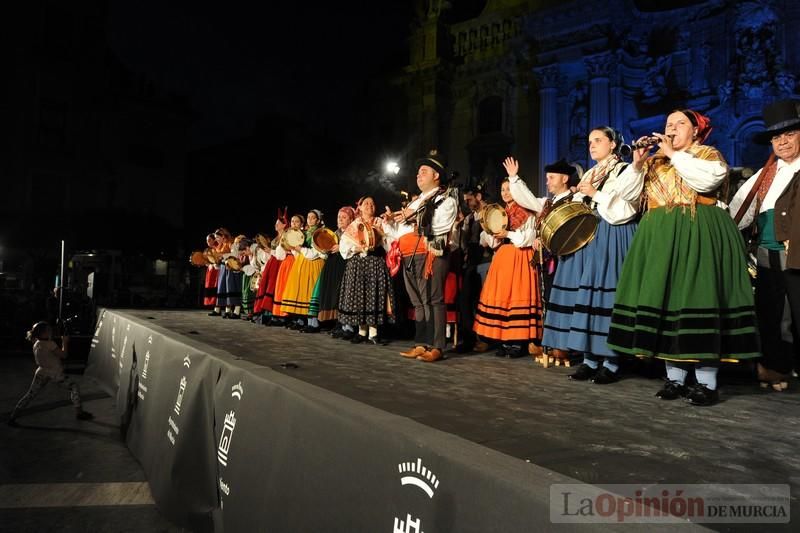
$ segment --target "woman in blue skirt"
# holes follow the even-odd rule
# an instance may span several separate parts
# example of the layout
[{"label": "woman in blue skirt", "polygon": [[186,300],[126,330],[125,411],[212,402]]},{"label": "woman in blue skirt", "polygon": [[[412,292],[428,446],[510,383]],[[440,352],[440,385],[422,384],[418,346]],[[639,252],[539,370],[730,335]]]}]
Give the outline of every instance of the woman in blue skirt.
[{"label": "woman in blue skirt", "polygon": [[580,182],[573,200],[587,202],[598,218],[598,228],[593,240],[573,254],[560,257],[545,315],[543,345],[554,349],[583,353],[583,362],[569,378],[581,381],[591,380],[597,384],[608,384],[618,381],[619,366],[616,354],[606,344],[619,273],[636,229],[638,203],[631,203],[621,198],[615,189],[618,177],[627,165],[619,155],[624,140],[617,131],[607,126],[592,129],[589,135],[589,152],[596,165],[586,172]]}]

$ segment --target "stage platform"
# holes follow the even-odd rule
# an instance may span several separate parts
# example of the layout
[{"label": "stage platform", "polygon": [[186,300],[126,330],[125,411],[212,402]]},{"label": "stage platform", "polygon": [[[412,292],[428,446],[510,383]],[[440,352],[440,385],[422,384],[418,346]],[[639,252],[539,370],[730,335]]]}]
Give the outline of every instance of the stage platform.
[{"label": "stage platform", "polygon": [[[569,368],[537,366],[530,357],[507,359],[488,354],[453,355],[433,364],[400,357],[409,344],[399,341],[384,347],[356,345],[321,334],[310,334],[207,316],[204,311],[101,310],[87,372],[115,396],[129,447],[145,468],[156,501],[166,515],[197,530],[238,531],[420,531],[424,532],[586,530],[586,525],[552,523],[550,485],[580,483],[585,494],[596,495],[605,484],[789,484],[794,495],[800,483],[800,455],[797,451],[800,404],[796,380],[786,393],[764,393],[740,371],[723,373],[720,404],[705,408],[654,398],[662,381],[633,375],[607,386],[568,381]],[[717,530],[750,531],[754,524],[703,525]],[[630,530],[634,526],[603,524],[593,528]],[[790,531],[792,524],[770,524],[769,529]],[[792,498],[791,513],[799,517],[800,507]]]}]

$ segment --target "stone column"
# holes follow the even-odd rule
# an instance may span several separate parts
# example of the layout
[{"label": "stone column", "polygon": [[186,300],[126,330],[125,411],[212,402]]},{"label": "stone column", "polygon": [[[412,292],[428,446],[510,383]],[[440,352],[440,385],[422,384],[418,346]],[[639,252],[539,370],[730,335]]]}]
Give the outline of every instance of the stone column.
[{"label": "stone column", "polygon": [[602,125],[609,125],[609,72],[611,67],[615,62],[614,58],[609,52],[596,55],[584,58],[588,73],[590,85],[590,91],[589,98],[590,102],[589,125],[590,128]]},{"label": "stone column", "polygon": [[559,70],[556,64],[534,69],[534,74],[539,83],[540,117],[538,132],[539,136],[539,175],[537,181],[538,188],[536,194],[540,196],[546,195],[546,178],[543,166],[558,160],[558,104],[557,100],[558,92],[558,84],[560,76]]}]

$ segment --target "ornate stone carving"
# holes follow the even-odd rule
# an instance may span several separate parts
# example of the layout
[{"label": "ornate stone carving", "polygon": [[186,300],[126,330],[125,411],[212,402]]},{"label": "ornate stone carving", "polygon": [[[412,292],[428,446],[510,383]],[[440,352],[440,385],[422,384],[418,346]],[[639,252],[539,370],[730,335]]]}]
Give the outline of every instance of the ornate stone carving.
[{"label": "ornate stone carving", "polygon": [[550,88],[557,88],[560,80],[560,72],[557,65],[547,65],[549,66],[534,68],[533,71],[535,77],[538,82],[541,89]]},{"label": "ornate stone carving", "polygon": [[616,65],[616,59],[611,53],[603,53],[584,58],[584,62],[586,66],[588,73],[590,79],[602,77],[608,78],[612,70]]},{"label": "ornate stone carving", "polygon": [[672,59],[671,55],[665,55],[657,58],[648,58],[645,76],[642,85],[642,95],[646,101],[657,101],[664,97],[667,93],[667,79],[671,66]]}]

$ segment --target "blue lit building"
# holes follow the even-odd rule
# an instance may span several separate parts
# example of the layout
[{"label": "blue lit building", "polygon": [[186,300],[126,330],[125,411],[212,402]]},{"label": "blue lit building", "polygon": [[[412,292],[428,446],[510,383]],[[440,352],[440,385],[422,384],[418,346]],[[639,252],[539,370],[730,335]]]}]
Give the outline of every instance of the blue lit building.
[{"label": "blue lit building", "polygon": [[797,95],[800,69],[800,42],[790,30],[800,25],[800,3],[795,0],[675,0],[668,3],[649,0],[608,0],[604,3],[497,0],[447,3],[433,0],[421,4],[410,42],[411,60],[399,82],[404,85],[408,105],[409,155],[422,153],[434,145],[450,156],[451,166],[472,181],[487,181],[493,187],[504,173],[500,162],[508,153],[519,157],[525,179],[543,192],[543,166],[562,157],[589,166],[586,137],[592,127],[609,123],[630,139],[662,129],[666,114],[680,106],[699,110],[711,117],[714,130],[709,141],[721,150],[732,166],[760,167],[767,156],[766,148],[751,143],[752,134],[762,129],[761,107],[776,99]]}]

